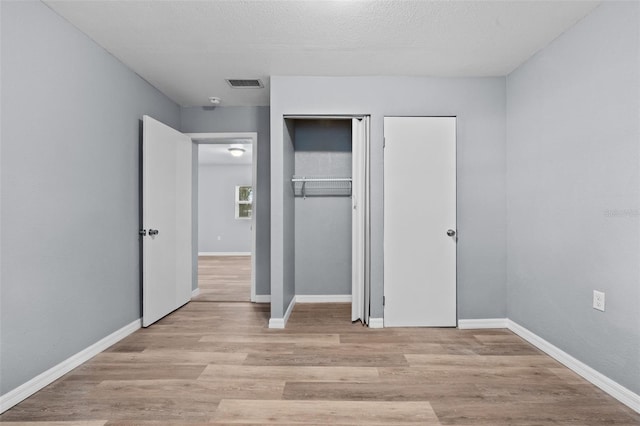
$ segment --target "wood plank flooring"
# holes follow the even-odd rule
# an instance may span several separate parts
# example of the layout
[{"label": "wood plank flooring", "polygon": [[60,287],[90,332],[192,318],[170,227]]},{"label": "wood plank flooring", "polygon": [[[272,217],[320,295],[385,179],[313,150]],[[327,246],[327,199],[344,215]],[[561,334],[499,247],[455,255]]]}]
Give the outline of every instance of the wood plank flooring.
[{"label": "wood plank flooring", "polygon": [[581,425],[640,425],[640,415],[621,404],[507,330],[471,330],[403,328],[374,330],[350,322],[350,304],[297,304],[285,330],[268,330],[269,305],[231,302],[192,302],[148,328],[138,331],[0,416],[3,425],[55,424],[60,425],[183,425],[216,424],[255,425],[489,425]]},{"label": "wood plank flooring", "polygon": [[251,256],[199,256],[198,261],[198,282],[200,293],[194,300],[196,301],[239,302],[249,302],[251,294]]}]

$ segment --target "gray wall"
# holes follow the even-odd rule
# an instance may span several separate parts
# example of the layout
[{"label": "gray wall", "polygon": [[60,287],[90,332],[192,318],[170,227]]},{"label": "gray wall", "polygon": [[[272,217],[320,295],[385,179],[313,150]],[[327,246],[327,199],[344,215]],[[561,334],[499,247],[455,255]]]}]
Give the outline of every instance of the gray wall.
[{"label": "gray wall", "polygon": [[[285,313],[288,307],[295,296],[295,198],[291,188],[290,177],[294,174],[295,168],[295,155],[293,142],[295,137],[295,128],[294,123],[290,121],[286,123],[286,128],[283,137],[283,161],[281,169],[284,177],[283,184],[290,189],[284,192],[283,201],[283,212],[282,221],[283,229],[282,233],[283,237],[283,251],[284,259],[283,263],[282,292],[282,306],[281,315]],[[277,307],[272,305],[272,317],[275,317],[274,312],[278,312]],[[272,299],[277,296],[272,291]]]},{"label": "gray wall", "polygon": [[181,110],[181,131],[187,133],[226,132],[257,132],[258,136],[256,157],[257,165],[257,187],[254,194],[256,205],[255,215],[256,227],[256,251],[255,255],[256,269],[256,295],[270,295],[270,270],[271,266],[270,251],[271,216],[270,209],[271,200],[270,187],[270,138],[269,107],[219,107],[213,108],[191,107],[183,108]]},{"label": "gray wall", "polygon": [[[383,116],[458,116],[458,228],[459,232],[458,255],[458,316],[465,319],[504,317],[506,313],[506,264],[505,241],[506,237],[505,164],[505,78],[471,78],[449,79],[410,77],[271,77],[271,133],[272,157],[283,151],[283,114],[371,114],[371,218],[372,236],[371,317],[383,317]],[[278,275],[274,268],[282,268],[283,235],[280,229],[272,227],[272,244],[272,276]],[[290,176],[283,175],[281,164],[272,159],[272,200],[285,190],[285,182]],[[281,213],[282,204],[272,204],[272,216],[278,217]]]},{"label": "gray wall", "polygon": [[199,162],[199,152],[198,145],[194,144],[192,148],[192,218],[192,291],[198,289],[198,240],[197,236],[199,235],[198,212],[199,208],[198,204],[199,184],[198,186]]},{"label": "gray wall", "polygon": [[278,151],[271,147],[271,176],[272,182],[279,182],[273,185],[277,190],[271,192],[272,219],[271,224],[271,234],[281,236],[276,239],[271,238],[271,256],[273,264],[279,266],[271,269],[271,318],[282,318],[292,300],[295,295],[295,244],[294,235],[295,221],[294,198],[289,176],[294,173],[295,162],[293,141],[294,135],[294,123],[288,120],[280,129],[283,133],[281,137],[275,138],[280,142]]},{"label": "gray wall", "polygon": [[208,165],[199,165],[198,186],[198,252],[251,252],[252,244],[251,220],[235,218],[235,187],[239,185],[252,186],[252,165],[226,165],[210,164]]},{"label": "gray wall", "polygon": [[[295,202],[295,291],[297,295],[351,295],[351,228],[352,214],[350,197],[313,196],[308,198],[296,197]],[[295,120],[295,174],[299,176],[316,177],[321,176],[350,177],[352,168],[351,143],[352,135],[351,120]]]},{"label": "gray wall", "polygon": [[[640,393],[640,235],[639,192],[640,90],[639,41],[640,3],[605,3],[511,74],[507,81],[508,124],[507,128],[508,234],[507,245],[508,317],[636,393]],[[592,309],[592,292],[594,288],[606,292],[606,313]]]},{"label": "gray wall", "polygon": [[1,198],[0,373],[0,391],[4,394],[140,317],[141,313],[141,291],[139,279],[139,120],[146,113],[174,127],[179,127],[180,110],[177,106],[40,2],[1,2],[2,115],[1,120]]}]

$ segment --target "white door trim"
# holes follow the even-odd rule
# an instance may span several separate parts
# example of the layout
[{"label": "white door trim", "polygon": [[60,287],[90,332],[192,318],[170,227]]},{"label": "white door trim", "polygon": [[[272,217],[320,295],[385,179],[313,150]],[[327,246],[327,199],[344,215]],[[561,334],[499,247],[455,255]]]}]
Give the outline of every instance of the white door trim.
[{"label": "white door trim", "polygon": [[[208,141],[215,141],[229,139],[250,139],[252,142],[252,188],[254,188],[253,197],[253,213],[251,221],[251,235],[252,240],[251,257],[251,291],[250,300],[256,303],[256,265],[255,261],[256,257],[256,217],[255,213],[259,197],[257,191],[257,150],[258,136],[257,132],[215,132],[211,133],[184,133],[191,138],[194,144],[198,145],[208,143]],[[196,234],[196,242],[198,237]]]}]

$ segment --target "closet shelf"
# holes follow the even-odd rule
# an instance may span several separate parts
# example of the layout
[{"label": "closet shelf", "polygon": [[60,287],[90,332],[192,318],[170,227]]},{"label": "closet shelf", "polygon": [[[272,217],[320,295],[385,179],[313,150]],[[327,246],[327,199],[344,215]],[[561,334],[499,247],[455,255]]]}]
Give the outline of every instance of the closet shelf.
[{"label": "closet shelf", "polygon": [[319,196],[351,196],[352,184],[352,178],[348,177],[315,177],[293,176],[292,181],[294,196],[298,197]]}]

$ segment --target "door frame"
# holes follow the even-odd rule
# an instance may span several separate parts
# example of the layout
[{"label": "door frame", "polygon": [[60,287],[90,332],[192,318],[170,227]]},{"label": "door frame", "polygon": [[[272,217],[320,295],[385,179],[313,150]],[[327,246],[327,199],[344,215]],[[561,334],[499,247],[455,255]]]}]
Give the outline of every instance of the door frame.
[{"label": "door frame", "polygon": [[[206,144],[217,141],[232,139],[242,139],[251,140],[252,146],[252,174],[253,204],[251,226],[252,241],[251,246],[251,291],[250,298],[251,302],[256,302],[256,215],[258,199],[257,190],[257,154],[258,136],[257,132],[208,132],[204,133],[184,133],[190,137],[197,150],[200,144]],[[198,257],[198,250],[194,254],[196,262]],[[196,245],[198,241],[198,236],[195,232]],[[197,183],[198,176],[196,172],[195,178]],[[197,279],[197,268],[196,270],[196,281]],[[198,167],[197,160],[195,166]],[[198,198],[196,193],[196,200]]]}]

